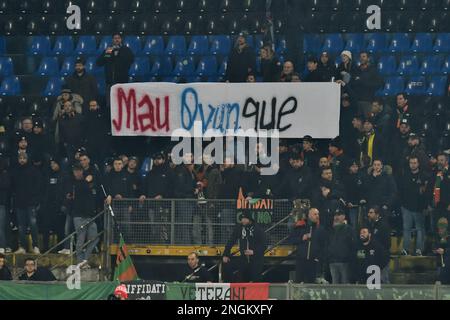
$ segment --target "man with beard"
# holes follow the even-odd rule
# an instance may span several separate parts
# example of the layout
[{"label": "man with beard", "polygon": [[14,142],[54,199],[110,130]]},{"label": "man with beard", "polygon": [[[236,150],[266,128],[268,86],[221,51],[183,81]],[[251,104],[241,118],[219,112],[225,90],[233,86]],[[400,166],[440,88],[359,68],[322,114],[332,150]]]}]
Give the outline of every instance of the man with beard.
[{"label": "man with beard", "polygon": [[295,199],[303,199],[310,198],[310,190],[312,182],[312,176],[311,169],[305,166],[303,158],[298,154],[292,152],[289,158],[289,162],[290,166],[285,175],[284,183],[283,194],[286,198],[294,200]]},{"label": "man with beard", "polygon": [[373,238],[371,233],[368,227],[362,227],[360,230],[360,241],[357,247],[356,255],[358,271],[358,279],[360,284],[366,284],[369,276],[373,273],[373,270],[369,270],[369,267],[378,267],[380,271],[384,269],[389,263],[390,256],[388,251],[379,243]]},{"label": "man with beard", "polygon": [[409,119],[406,117],[401,120],[399,128],[395,132],[393,136],[392,142],[392,146],[393,146],[389,152],[389,162],[393,169],[393,173],[396,177],[401,175],[403,168],[403,154],[404,150],[408,147],[409,134],[411,133],[411,129]]},{"label": "man with beard", "polygon": [[85,146],[87,150],[91,156],[94,163],[99,163],[105,159],[107,151],[110,145],[110,138],[107,133],[106,125],[107,121],[101,111],[99,106],[97,102],[93,100],[89,102],[88,106],[88,110],[84,114],[85,142]]}]

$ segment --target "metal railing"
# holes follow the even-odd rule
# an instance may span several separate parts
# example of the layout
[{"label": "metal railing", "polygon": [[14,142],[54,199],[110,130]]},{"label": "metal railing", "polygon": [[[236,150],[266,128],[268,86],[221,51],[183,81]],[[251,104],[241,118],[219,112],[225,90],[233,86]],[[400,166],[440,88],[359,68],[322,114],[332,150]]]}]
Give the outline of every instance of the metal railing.
[{"label": "metal railing", "polygon": [[[199,245],[212,246],[225,245],[237,221],[241,209],[237,209],[236,200],[215,200],[177,199],[151,200],[140,201],[136,199],[122,199],[112,201],[112,208],[114,212],[114,219],[120,229],[127,244],[179,245]],[[292,212],[292,203],[287,200],[273,200],[273,208],[252,209],[260,225],[267,231],[268,245],[276,245],[289,234],[293,223],[287,216]],[[106,221],[105,228],[109,233],[111,243],[116,244],[119,240],[119,233],[117,229],[110,226],[112,222]]]}]

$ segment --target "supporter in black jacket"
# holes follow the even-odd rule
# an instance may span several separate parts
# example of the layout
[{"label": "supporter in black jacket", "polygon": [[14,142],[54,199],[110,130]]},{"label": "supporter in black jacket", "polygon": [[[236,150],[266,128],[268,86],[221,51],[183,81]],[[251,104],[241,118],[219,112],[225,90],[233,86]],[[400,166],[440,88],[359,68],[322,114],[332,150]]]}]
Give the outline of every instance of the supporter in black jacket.
[{"label": "supporter in black jacket", "polygon": [[297,199],[308,199],[311,197],[312,175],[311,169],[305,166],[303,158],[299,154],[295,153],[291,153],[289,157],[289,161],[290,165],[289,169],[286,171],[284,181],[283,195],[287,198],[292,200]]},{"label": "supporter in black jacket", "polygon": [[36,262],[35,260],[31,258],[27,258],[26,260],[25,258],[25,267],[23,273],[19,276],[18,280],[29,281],[55,281],[56,279],[52,272],[49,270],[45,268],[41,267],[36,267]]},{"label": "supporter in black jacket", "polygon": [[393,173],[397,178],[401,175],[404,170],[404,158],[403,160],[405,150],[408,146],[409,135],[411,132],[411,128],[408,119],[404,118],[406,119],[402,119],[399,127],[394,133],[391,142],[392,147],[388,154],[389,162],[393,169]]},{"label": "supporter in black jacket", "polygon": [[330,60],[329,55],[327,52],[323,52],[320,57],[320,60],[318,64],[318,70],[321,75],[322,81],[325,82],[331,82],[333,78],[337,79],[337,72],[336,67],[334,63],[334,61]]},{"label": "supporter in black jacket", "polygon": [[152,168],[148,174],[145,178],[143,184],[142,193],[140,197],[141,202],[147,198],[153,198],[158,199],[165,198],[169,198],[173,195],[174,181],[174,175],[172,171],[169,166],[165,163],[165,159],[163,154],[159,153],[156,155],[154,155]]},{"label": "supporter in black jacket", "polygon": [[227,68],[225,78],[227,82],[246,82],[247,76],[250,73],[254,73],[256,69],[256,59],[254,49],[249,46],[246,42],[245,34],[241,33],[237,40],[236,47],[233,48],[229,56]]},{"label": "supporter in black jacket", "polygon": [[174,194],[176,198],[183,199],[193,199],[196,194],[196,181],[195,176],[193,172],[193,164],[182,164],[177,166],[175,170],[175,177]]},{"label": "supporter in black jacket", "polygon": [[118,33],[113,34],[113,42],[112,46],[107,48],[101,55],[97,60],[97,65],[101,67],[105,66],[105,76],[106,84],[109,86],[119,83],[128,83],[128,75],[129,69],[134,60],[134,55],[130,48],[122,44],[122,36]]},{"label": "supporter in black jacket", "polygon": [[224,165],[221,166],[222,182],[220,189],[218,199],[237,199],[239,192],[239,188],[244,188],[247,184],[244,178],[244,172],[241,166],[231,163],[229,159],[226,159]]},{"label": "supporter in black jacket", "polygon": [[97,82],[96,78],[92,75],[87,73],[85,69],[85,61],[81,58],[77,58],[75,65],[75,69],[74,73],[70,76],[66,78],[66,84],[69,89],[73,92],[80,95],[83,99],[83,113],[87,112],[89,108],[89,103],[92,101],[97,101],[98,97],[98,91]]},{"label": "supporter in black jacket", "polygon": [[354,252],[355,248],[354,231],[345,221],[345,212],[339,209],[334,215],[334,221],[332,230],[329,234],[328,247],[328,253],[327,257],[330,269],[333,284],[346,284],[350,283],[350,270],[351,264],[354,260]]},{"label": "supporter in black jacket", "polygon": [[362,139],[361,146],[361,153],[359,157],[361,160],[365,157],[369,158],[371,164],[374,159],[380,159],[384,161],[385,159],[384,155],[385,149],[385,142],[383,139],[383,135],[374,129],[373,120],[371,119],[366,119],[364,122],[364,135]]},{"label": "supporter in black jacket", "polygon": [[131,197],[134,198],[140,197],[141,193],[140,189],[142,188],[141,183],[141,177],[139,173],[138,168],[139,161],[137,157],[133,156],[131,156],[125,169],[124,169],[128,176],[129,181],[132,187],[132,193]]},{"label": "supporter in black jacket", "polygon": [[105,188],[108,195],[108,203],[113,199],[117,199],[118,200],[126,198],[131,198],[133,195],[133,191],[132,184],[126,171],[127,170],[123,170],[123,162],[121,158],[115,158],[113,164],[113,169],[110,173],[105,176]]},{"label": "supporter in black jacket", "polygon": [[383,214],[387,214],[392,208],[395,200],[397,196],[397,187],[395,181],[392,176],[387,174],[383,169],[383,163],[381,160],[375,159],[372,166],[371,173],[366,176],[363,185],[363,197],[369,207],[376,205],[382,208]]},{"label": "supporter in black jacket", "polygon": [[355,228],[357,224],[358,214],[358,210],[357,206],[361,204],[360,203],[362,199],[364,175],[363,171],[359,167],[358,161],[352,160],[349,169],[348,174],[344,176],[343,182],[345,189],[346,193],[346,197],[345,199],[347,203],[350,224]]},{"label": "supporter in black jacket", "polygon": [[333,177],[337,182],[341,182],[347,171],[348,166],[349,168],[350,159],[344,151],[343,146],[342,139],[338,136],[329,143],[329,155],[330,165],[332,169],[333,173]]},{"label": "supporter in black jacket", "polygon": [[446,285],[450,285],[450,236],[448,230],[448,219],[443,217],[438,220],[437,225],[437,229],[434,236],[432,248],[433,248],[433,252],[436,256],[436,260],[438,268],[438,274],[439,280],[442,284]]},{"label": "supporter in black jacket", "polygon": [[359,284],[366,284],[368,278],[373,271],[369,272],[368,268],[372,266],[378,266],[380,270],[384,269],[388,264],[390,259],[388,250],[385,249],[382,245],[372,238],[372,235],[367,227],[363,227],[360,231],[360,242],[357,248],[356,254],[358,271],[359,279]]},{"label": "supporter in black jacket", "polygon": [[414,133],[410,133],[409,135],[407,148],[405,148],[402,158],[403,163],[403,172],[408,171],[409,165],[409,161],[408,163],[410,157],[414,157],[418,158],[422,171],[428,174],[432,173],[431,172],[431,167],[429,162],[429,158],[424,144],[418,135]]},{"label": "supporter in black jacket", "polygon": [[107,133],[108,131],[106,126],[107,120],[105,120],[105,115],[100,111],[100,107],[96,101],[91,101],[88,105],[88,110],[84,114],[84,129],[85,147],[95,163],[99,163],[106,158],[106,154],[110,146],[110,137]]},{"label": "supporter in black jacket", "polygon": [[239,246],[240,257],[237,258],[239,262],[240,280],[246,282],[261,282],[264,263],[264,253],[267,247],[267,242],[265,234],[262,228],[254,222],[250,212],[244,209],[240,216],[240,224],[235,227],[225,247],[223,258],[226,268],[232,256],[231,250],[235,243],[238,242]]},{"label": "supporter in black jacket", "polygon": [[43,125],[43,121],[39,120],[34,121],[33,133],[30,138],[31,140],[32,151],[33,157],[35,156],[41,159],[48,159],[49,153],[55,151],[54,144],[50,140],[47,134],[44,130]]},{"label": "supporter in black jacket", "polygon": [[263,78],[263,82],[277,82],[282,68],[279,60],[274,54],[272,47],[269,44],[261,49],[261,73]]},{"label": "supporter in black jacket", "polygon": [[305,163],[305,166],[309,167],[312,171],[314,173],[318,170],[318,166],[320,157],[320,155],[318,151],[314,146],[314,142],[311,136],[304,136],[303,139],[302,143],[303,149],[301,153]]},{"label": "supporter in black jacket", "polygon": [[403,225],[403,246],[402,254],[407,255],[410,246],[412,228],[414,224],[417,231],[416,246],[416,255],[420,256],[424,250],[425,244],[425,217],[423,211],[430,203],[431,197],[430,176],[421,169],[421,165],[417,157],[411,156],[409,159],[409,170],[402,175],[399,184],[399,193],[401,206]]},{"label": "supporter in black jacket", "polygon": [[84,139],[84,118],[80,114],[76,113],[72,105],[68,102],[64,104],[64,114],[62,114],[59,120],[59,141],[63,146],[66,152],[67,158],[73,158],[77,148],[81,147]]},{"label": "supporter in black jacket", "polygon": [[312,197],[312,206],[313,206],[319,209],[321,217],[321,225],[327,230],[331,229],[333,221],[334,214],[340,205],[341,199],[345,199],[345,191],[342,185],[333,179],[333,171],[328,167],[324,167],[326,168],[322,168],[321,178],[317,185],[313,190]]},{"label": "supporter in black jacket", "polygon": [[318,275],[320,269],[320,265],[325,258],[326,254],[326,245],[327,239],[326,232],[320,224],[319,217],[319,211],[315,208],[311,208],[309,211],[307,220],[300,220],[290,235],[290,242],[297,246],[296,255],[296,283],[314,283]]},{"label": "supporter in black jacket", "polygon": [[8,267],[6,265],[6,259],[4,254],[2,253],[0,253],[0,281],[5,281],[12,280],[12,276],[10,271]]},{"label": "supporter in black jacket", "polygon": [[377,70],[376,66],[371,64],[370,62],[368,53],[364,52],[360,52],[360,65],[355,68],[352,74],[351,88],[356,100],[361,101],[365,101],[370,102],[375,96],[375,92],[382,86],[383,82]]},{"label": "supporter in black jacket", "polygon": [[314,57],[309,57],[307,63],[308,74],[307,74],[303,80],[303,82],[323,82],[323,76],[318,69],[318,62],[316,58]]},{"label": "supporter in black jacket", "polygon": [[197,252],[193,252],[188,255],[188,264],[183,281],[187,283],[202,283],[211,282],[212,278],[208,270],[204,266],[199,263],[199,258]]},{"label": "supporter in black jacket", "polygon": [[42,199],[42,177],[38,169],[28,162],[28,156],[25,154],[20,154],[18,158],[18,167],[13,171],[12,178],[12,193],[14,201],[14,206],[18,221],[19,227],[19,248],[15,253],[25,253],[26,241],[26,232],[27,226],[30,226],[32,235],[33,247],[34,253],[39,254],[38,243],[37,209]]},{"label": "supporter in black jacket", "polygon": [[368,214],[368,224],[369,230],[372,235],[373,239],[382,245],[386,250],[390,251],[391,245],[391,230],[387,218],[384,218],[381,214],[381,210],[378,206],[374,206],[369,209]]}]

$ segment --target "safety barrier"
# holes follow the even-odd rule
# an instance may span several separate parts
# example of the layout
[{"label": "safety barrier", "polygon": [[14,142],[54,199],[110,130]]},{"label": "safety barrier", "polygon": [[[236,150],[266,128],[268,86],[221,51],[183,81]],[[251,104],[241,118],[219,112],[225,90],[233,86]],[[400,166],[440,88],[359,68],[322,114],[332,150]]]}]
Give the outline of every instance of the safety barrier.
[{"label": "safety barrier", "polygon": [[[199,284],[177,283],[167,283],[155,281],[139,280],[125,283],[130,299],[139,300],[450,300],[450,286],[438,285],[383,285],[381,289],[375,289],[371,290],[362,285],[303,285],[290,283],[280,284],[256,283],[205,283]],[[69,289],[65,282],[46,282],[0,281],[0,300],[105,300],[114,290],[119,282],[82,282],[79,289]]]}]

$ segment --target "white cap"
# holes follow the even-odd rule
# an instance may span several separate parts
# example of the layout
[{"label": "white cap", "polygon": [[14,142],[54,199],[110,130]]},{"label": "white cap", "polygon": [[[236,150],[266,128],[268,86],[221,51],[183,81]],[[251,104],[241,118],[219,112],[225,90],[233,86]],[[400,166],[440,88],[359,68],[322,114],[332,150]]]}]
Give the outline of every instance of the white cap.
[{"label": "white cap", "polygon": [[346,50],[344,50],[343,52],[342,50],[341,56],[343,55],[347,56],[351,61],[352,59],[352,53],[350,51]]}]

